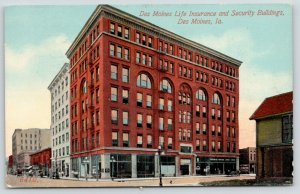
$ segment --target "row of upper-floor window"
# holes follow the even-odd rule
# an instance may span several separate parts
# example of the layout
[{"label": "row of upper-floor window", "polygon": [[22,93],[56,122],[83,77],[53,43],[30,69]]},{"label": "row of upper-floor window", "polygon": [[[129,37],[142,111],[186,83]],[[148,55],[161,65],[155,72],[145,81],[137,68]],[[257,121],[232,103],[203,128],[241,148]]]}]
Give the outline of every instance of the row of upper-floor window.
[{"label": "row of upper-floor window", "polygon": [[63,147],[55,150],[52,150],[52,157],[53,159],[59,157],[64,156],[68,156],[70,154],[70,150],[69,146],[65,146],[67,147]]},{"label": "row of upper-floor window", "polygon": [[57,89],[53,90],[55,91],[51,93],[51,99],[54,100],[54,97],[58,97],[56,96],[60,94],[60,92],[64,92],[64,89],[67,88],[68,88],[68,77],[64,77],[66,78],[60,82],[62,83],[58,84]]},{"label": "row of upper-floor window", "polygon": [[51,108],[51,113],[53,114],[55,110],[56,112],[61,106],[66,100],[67,102],[69,97],[69,93],[70,92],[66,91],[65,94],[64,94],[54,103],[52,103]]},{"label": "row of upper-floor window", "polygon": [[57,122],[65,116],[68,116],[69,112],[69,105],[66,105],[64,109],[64,106],[61,110],[54,114],[52,114],[51,121],[52,125],[53,124]]},{"label": "row of upper-floor window", "polygon": [[[186,60],[208,67],[208,63],[209,59],[206,57],[188,50],[184,48],[160,39],[158,39],[158,50],[169,54],[174,55]],[[131,29],[128,27],[115,22],[109,22],[109,33],[135,42],[148,47],[153,48],[154,44],[154,37],[145,33],[134,30],[135,34],[133,38],[130,37],[131,33]],[[215,60],[211,60],[210,64],[210,68],[211,68],[217,71],[223,72],[227,74],[232,76],[237,77],[237,69]],[[71,58],[71,67],[76,63],[87,49],[87,39],[79,47],[77,52],[75,52]],[[89,39],[90,37],[89,41],[91,45],[96,39],[100,33],[99,23],[90,31]]]},{"label": "row of upper-floor window", "polygon": [[78,138],[74,138],[72,141],[72,151],[73,153],[76,152],[91,149],[92,149],[99,146],[100,144],[100,134],[98,131],[95,135],[94,132],[90,138],[89,137],[81,138],[81,141],[78,140]]},{"label": "row of upper-floor window", "polygon": [[33,144],[33,141],[35,145],[36,143],[37,145],[37,141],[35,138],[34,142],[32,139],[31,139],[27,141],[27,139],[24,139],[24,142],[23,139],[21,139],[21,144],[23,144],[23,141],[26,145],[28,143]]},{"label": "row of upper-floor window", "polygon": [[79,126],[77,121],[73,121],[71,127],[71,131],[73,135],[77,135],[79,131],[79,127],[82,131],[86,131],[89,127],[94,128],[92,127],[99,126],[100,124],[100,112],[99,110],[95,110],[97,111],[91,113],[91,121],[89,124],[89,118],[87,117],[82,117],[81,120],[80,126]]},{"label": "row of upper-floor window", "polygon": [[[201,64],[208,67],[208,58],[195,53],[195,57],[193,57],[193,52],[190,51],[186,49],[179,47],[178,46],[178,51],[177,55],[181,58],[194,62],[198,64]],[[131,28],[122,26],[122,25],[111,22],[110,23],[110,33],[128,39],[130,39],[130,29]],[[153,36],[135,30],[135,42],[152,48],[153,46],[153,40],[154,40]],[[236,72],[235,68],[233,68],[212,59],[211,64],[211,68],[217,71],[223,72],[224,70],[223,69],[225,65],[225,73],[232,76],[236,77]],[[159,40],[158,46],[158,50],[173,55],[175,55],[175,45],[162,40]]]},{"label": "row of upper-floor window", "polygon": [[[24,133],[24,137],[28,138],[27,137],[33,138],[33,134],[30,134]],[[37,134],[34,134],[34,138],[37,138]],[[23,133],[20,133],[20,136],[23,137]]]},{"label": "row of upper-floor window", "polygon": [[22,150],[27,151],[27,150],[30,151],[36,151],[41,149],[41,145],[37,146],[35,146],[29,145],[31,146],[24,145],[26,146],[21,145],[20,149],[21,147],[21,151],[24,151]]},{"label": "row of upper-floor window", "polygon": [[67,134],[63,134],[58,137],[52,139],[52,143],[53,147],[64,143],[67,142],[69,142],[69,132],[65,133]]},{"label": "row of upper-floor window", "polygon": [[69,126],[69,119],[65,119],[67,120],[63,121],[52,128],[52,134],[53,136],[57,134],[58,133],[59,133],[65,129],[67,129]]}]

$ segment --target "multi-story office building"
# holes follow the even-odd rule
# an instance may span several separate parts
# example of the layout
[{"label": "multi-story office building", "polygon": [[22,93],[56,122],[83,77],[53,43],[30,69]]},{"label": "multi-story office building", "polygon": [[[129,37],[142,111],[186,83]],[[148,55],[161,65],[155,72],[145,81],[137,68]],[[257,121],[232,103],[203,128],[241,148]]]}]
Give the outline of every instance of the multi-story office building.
[{"label": "multi-story office building", "polygon": [[52,156],[51,158],[53,170],[57,171],[66,176],[70,176],[70,119],[69,102],[70,104],[69,93],[70,89],[69,82],[69,64],[65,63],[48,87],[51,94],[51,140]]},{"label": "multi-story office building", "polygon": [[75,175],[91,177],[101,176],[101,178],[118,177],[151,177],[159,175],[158,149],[159,145],[164,153],[161,157],[161,171],[164,176],[172,176],[206,174],[223,174],[228,171],[235,170],[239,167],[239,140],[238,111],[239,103],[239,69],[241,61],[234,59],[219,52],[187,39],[113,7],[105,5],[97,7],[80,32],[68,50],[66,54],[70,60],[71,124],[71,150],[72,170]]},{"label": "multi-story office building", "polygon": [[51,130],[47,129],[29,128],[31,129],[15,129],[15,130],[12,137],[12,149],[14,164],[17,168],[21,168],[26,167],[30,165],[30,154],[42,149],[46,148],[50,146],[50,131]]}]

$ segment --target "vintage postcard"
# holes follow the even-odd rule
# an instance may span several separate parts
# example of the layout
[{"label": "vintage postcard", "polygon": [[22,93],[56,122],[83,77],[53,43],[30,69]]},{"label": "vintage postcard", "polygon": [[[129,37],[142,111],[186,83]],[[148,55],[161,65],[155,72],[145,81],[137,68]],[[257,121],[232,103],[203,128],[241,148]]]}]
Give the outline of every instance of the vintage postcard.
[{"label": "vintage postcard", "polygon": [[5,84],[6,184],[8,188],[41,187],[162,187],[185,186],[238,186],[293,185],[293,111],[292,6],[283,4],[250,5],[218,4],[149,4],[145,5],[11,6],[5,7]]}]

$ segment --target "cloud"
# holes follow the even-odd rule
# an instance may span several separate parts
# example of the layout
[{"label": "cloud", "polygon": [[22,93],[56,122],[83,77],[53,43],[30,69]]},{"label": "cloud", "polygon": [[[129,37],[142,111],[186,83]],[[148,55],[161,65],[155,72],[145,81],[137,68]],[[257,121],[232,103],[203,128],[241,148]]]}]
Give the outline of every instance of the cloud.
[{"label": "cloud", "polygon": [[251,146],[255,146],[255,121],[249,121],[249,118],[256,109],[265,98],[274,95],[292,90],[292,75],[290,75],[285,72],[280,72],[275,69],[272,69],[261,66],[262,61],[271,61],[269,60],[273,53],[272,45],[263,45],[267,48],[258,48],[254,36],[253,38],[247,29],[239,28],[235,29],[226,30],[222,35],[218,36],[210,34],[203,34],[202,36],[193,38],[195,41],[214,49],[240,60],[243,62],[240,68],[240,90],[239,113],[240,144],[240,148]]},{"label": "cloud", "polygon": [[71,43],[66,36],[62,35],[54,36],[36,44],[27,45],[26,47],[15,49],[10,48],[9,45],[5,45],[5,65],[6,69],[5,76],[5,113],[6,145],[6,150],[7,156],[11,151],[11,138],[13,133],[16,128],[30,128],[34,127],[39,128],[50,128],[50,114],[51,108],[50,93],[47,88],[51,81],[58,72],[59,70],[67,60],[65,53]]},{"label": "cloud", "polygon": [[64,56],[64,54],[71,43],[65,35],[59,35],[57,36],[48,38],[36,45],[28,45],[18,50],[10,48],[9,45],[5,45],[5,66],[7,71],[10,72],[21,72],[39,63],[39,59],[54,57],[60,56]]}]

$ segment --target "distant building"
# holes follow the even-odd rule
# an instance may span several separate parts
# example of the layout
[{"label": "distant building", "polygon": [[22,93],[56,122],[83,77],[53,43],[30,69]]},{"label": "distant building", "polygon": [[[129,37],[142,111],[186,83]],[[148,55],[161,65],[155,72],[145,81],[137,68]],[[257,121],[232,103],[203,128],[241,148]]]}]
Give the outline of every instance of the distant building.
[{"label": "distant building", "polygon": [[64,176],[69,176],[70,172],[70,113],[69,102],[70,104],[69,93],[70,89],[69,82],[69,64],[65,63],[52,81],[48,87],[51,94],[51,141],[52,155],[51,159],[52,161],[52,165],[55,169],[55,171],[57,167],[58,172],[63,172]]},{"label": "distant building", "polygon": [[239,150],[240,156],[240,169],[241,173],[256,173],[256,148],[254,147],[247,147],[249,148],[244,148]]},{"label": "distant building", "polygon": [[16,168],[20,168],[27,167],[30,165],[30,157],[29,155],[35,152],[48,147],[50,146],[50,130],[48,129],[28,128],[30,129],[15,129],[15,130],[12,137],[12,150],[14,161],[14,165]]},{"label": "distant building", "polygon": [[256,120],[257,163],[257,178],[287,177],[292,177],[293,167],[292,165],[293,159],[292,141],[293,137],[293,92],[286,93],[266,98],[253,114],[250,118],[250,120]]},{"label": "distant building", "polygon": [[51,149],[49,146],[48,148],[41,150],[30,155],[30,161],[31,165],[35,167],[35,169],[42,171],[43,175],[46,176],[49,174],[49,170],[51,169]]}]

